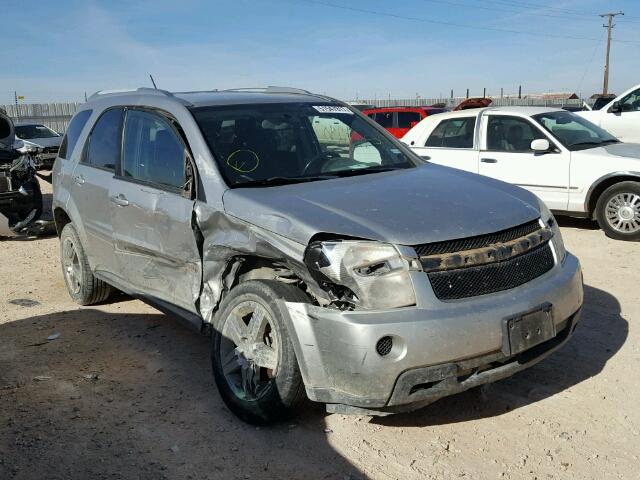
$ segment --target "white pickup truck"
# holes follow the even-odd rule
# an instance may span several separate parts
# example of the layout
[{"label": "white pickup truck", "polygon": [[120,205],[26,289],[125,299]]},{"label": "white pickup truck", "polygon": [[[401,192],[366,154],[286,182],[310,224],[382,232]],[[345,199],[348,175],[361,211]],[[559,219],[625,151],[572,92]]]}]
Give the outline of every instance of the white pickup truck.
[{"label": "white pickup truck", "polygon": [[636,85],[611,101],[601,109],[597,110],[576,112],[580,116],[603,128],[622,141],[627,142],[640,143],[640,85]]},{"label": "white pickup truck", "polygon": [[621,142],[606,131],[581,117],[564,110],[534,107],[490,107],[445,113],[425,118],[401,139],[414,151],[428,161],[476,173],[514,184],[531,191],[544,201],[550,209],[566,215],[595,218],[609,237],[625,240],[640,240],[640,145]]}]

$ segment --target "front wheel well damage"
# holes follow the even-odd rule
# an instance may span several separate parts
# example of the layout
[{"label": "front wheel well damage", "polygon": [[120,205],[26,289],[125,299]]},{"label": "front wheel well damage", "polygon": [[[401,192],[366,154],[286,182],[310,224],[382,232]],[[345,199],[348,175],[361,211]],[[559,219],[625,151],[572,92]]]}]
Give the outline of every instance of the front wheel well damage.
[{"label": "front wheel well damage", "polygon": [[212,312],[211,319],[217,310],[224,297],[235,287],[242,283],[253,280],[273,280],[293,285],[299,288],[303,292],[307,294],[311,293],[308,288],[306,282],[285,264],[270,258],[248,255],[238,255],[229,259],[221,277],[221,285],[219,297]]}]

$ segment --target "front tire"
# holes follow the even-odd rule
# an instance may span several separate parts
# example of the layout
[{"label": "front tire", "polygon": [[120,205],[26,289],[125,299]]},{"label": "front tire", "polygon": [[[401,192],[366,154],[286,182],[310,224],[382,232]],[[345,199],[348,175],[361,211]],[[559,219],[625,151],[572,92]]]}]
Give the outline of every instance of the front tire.
[{"label": "front tire", "polygon": [[288,335],[285,320],[288,313],[283,305],[275,301],[280,299],[289,302],[309,302],[308,297],[295,286],[271,280],[255,280],[242,283],[232,289],[222,302],[214,320],[212,338],[211,357],[214,377],[222,398],[231,411],[244,421],[254,424],[271,423],[288,417],[292,411],[305,397],[304,386],[291,340]]},{"label": "front tire", "polygon": [[600,196],[597,203],[595,215],[599,225],[604,231],[606,235],[614,239],[630,241],[636,241],[640,240],[640,183],[631,181],[625,181],[613,185],[606,189]]},{"label": "front tire", "polygon": [[109,297],[112,292],[112,287],[94,276],[91,270],[85,253],[78,234],[74,226],[70,222],[64,226],[60,236],[61,262],[63,275],[68,292],[72,299],[77,303],[81,305],[90,305],[104,301]]}]

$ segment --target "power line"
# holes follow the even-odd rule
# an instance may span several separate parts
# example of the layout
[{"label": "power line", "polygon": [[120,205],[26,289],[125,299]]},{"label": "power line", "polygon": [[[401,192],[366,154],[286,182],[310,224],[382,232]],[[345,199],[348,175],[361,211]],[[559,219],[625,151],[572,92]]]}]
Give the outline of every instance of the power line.
[{"label": "power line", "polygon": [[[527,2],[512,0],[482,0],[482,3],[489,3],[497,5],[502,5],[526,9],[540,9],[552,12],[556,12],[576,16],[591,18],[599,15],[599,14],[557,7],[549,5]],[[627,16],[625,21],[635,22],[628,19],[640,19],[638,16]]]},{"label": "power line", "polygon": [[[374,10],[337,4],[329,2],[317,0],[293,0],[297,3],[303,2],[304,3],[317,5],[360,13],[365,13],[385,17],[418,22],[478,30],[491,31],[532,36],[574,40],[599,41],[595,38],[581,37],[526,31],[496,28],[492,27],[457,23],[447,21],[433,20],[424,18],[402,15]],[[619,43],[640,43],[638,40],[614,40]]]},{"label": "power line", "polygon": [[568,14],[559,15],[555,14],[538,13],[534,11],[520,10],[505,9],[501,7],[489,7],[481,5],[475,5],[444,0],[421,0],[424,2],[449,5],[454,6],[484,10],[505,13],[512,13],[551,18],[554,18],[566,20],[570,18],[573,20],[584,21],[594,20],[598,17],[594,15],[585,16],[585,18],[576,18],[572,15]]},{"label": "power line", "polygon": [[489,3],[499,5],[505,5],[511,7],[515,7],[529,9],[540,9],[562,13],[572,15],[583,16],[587,16],[592,17],[598,14],[589,14],[582,11],[571,10],[552,6],[539,4],[528,2],[500,0],[483,0],[482,3]]},{"label": "power line", "polygon": [[594,48],[590,59],[585,68],[582,76],[578,85],[576,92],[581,92],[582,86],[585,78],[593,63],[596,54],[602,43],[605,34],[604,30],[601,35],[600,39],[598,43]]}]

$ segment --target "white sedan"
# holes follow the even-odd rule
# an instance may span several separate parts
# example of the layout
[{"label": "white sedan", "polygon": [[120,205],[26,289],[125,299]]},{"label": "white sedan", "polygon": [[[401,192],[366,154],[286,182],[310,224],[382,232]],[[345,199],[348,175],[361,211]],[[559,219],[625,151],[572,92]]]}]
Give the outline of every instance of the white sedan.
[{"label": "white sedan", "polygon": [[640,144],[623,143],[601,128],[575,114],[559,109],[531,107],[490,107],[445,113],[425,118],[404,136],[402,141],[420,156],[432,162],[480,174],[518,185],[536,194],[553,210],[564,215],[595,218],[609,237],[626,240],[640,240]]}]

